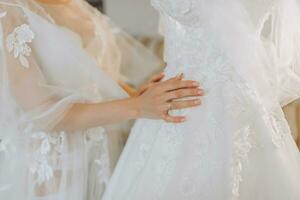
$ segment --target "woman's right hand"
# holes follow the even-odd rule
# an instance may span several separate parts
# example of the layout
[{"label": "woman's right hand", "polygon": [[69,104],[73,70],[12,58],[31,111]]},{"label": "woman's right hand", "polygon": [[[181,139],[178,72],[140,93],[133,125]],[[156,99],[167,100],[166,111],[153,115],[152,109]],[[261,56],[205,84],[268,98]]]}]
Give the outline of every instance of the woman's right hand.
[{"label": "woman's right hand", "polygon": [[[155,84],[150,87],[145,91],[140,96],[136,97],[136,105],[138,108],[139,117],[142,118],[158,119],[162,119],[167,122],[176,123],[180,123],[185,121],[187,119],[183,116],[171,116],[168,112],[171,110],[175,110],[187,108],[192,107],[199,106],[201,103],[200,97],[204,95],[204,91],[200,87],[199,83],[194,81],[187,80],[183,80],[183,74],[163,82],[159,82]],[[197,98],[186,100],[181,99],[187,97],[197,97]]]}]

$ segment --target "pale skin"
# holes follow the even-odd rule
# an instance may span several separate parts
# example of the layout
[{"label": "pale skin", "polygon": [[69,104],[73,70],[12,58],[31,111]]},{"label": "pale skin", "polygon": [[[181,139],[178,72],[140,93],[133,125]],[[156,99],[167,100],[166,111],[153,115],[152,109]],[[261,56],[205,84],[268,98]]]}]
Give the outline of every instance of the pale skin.
[{"label": "pale skin", "polygon": [[[62,129],[70,131],[85,129],[98,126],[117,123],[123,121],[141,118],[158,119],[162,119],[167,122],[176,123],[182,123],[187,119],[183,116],[172,116],[168,114],[168,110],[173,110],[193,107],[201,105],[200,97],[204,95],[204,91],[199,88],[199,83],[189,80],[183,80],[183,75],[178,76],[163,82],[159,80],[165,75],[161,74],[156,76],[158,81],[147,84],[140,89],[138,95],[124,99],[107,102],[92,104],[75,104],[62,121],[57,125],[56,130],[62,130]],[[196,97],[192,100],[177,100],[185,97]]]},{"label": "pale skin", "polygon": [[[204,91],[199,88],[199,83],[194,81],[183,79],[183,74],[177,76],[166,81],[161,81],[164,77],[163,73],[160,74],[155,75],[150,81],[140,88],[137,92],[127,85],[121,82],[119,83],[131,96],[131,97],[124,99],[107,102],[91,104],[75,104],[61,121],[55,128],[57,130],[64,130],[68,131],[83,130],[89,128],[116,123],[128,120],[141,118],[158,119],[162,119],[167,122],[176,123],[182,123],[187,119],[183,116],[170,116],[167,111],[199,106],[201,103],[200,97],[204,95]],[[35,0],[39,2],[51,4],[64,4],[69,2],[72,0]],[[196,97],[191,100],[179,100],[186,97]]]}]

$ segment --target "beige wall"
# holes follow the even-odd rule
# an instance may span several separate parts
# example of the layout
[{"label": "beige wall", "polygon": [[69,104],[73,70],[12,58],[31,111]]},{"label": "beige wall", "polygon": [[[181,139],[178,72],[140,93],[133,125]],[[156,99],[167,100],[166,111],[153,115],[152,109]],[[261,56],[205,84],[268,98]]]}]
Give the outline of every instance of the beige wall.
[{"label": "beige wall", "polygon": [[158,15],[151,5],[149,0],[104,0],[105,10],[106,14],[114,20],[117,24],[123,28],[128,32],[134,35],[141,36],[157,36],[158,22]]}]

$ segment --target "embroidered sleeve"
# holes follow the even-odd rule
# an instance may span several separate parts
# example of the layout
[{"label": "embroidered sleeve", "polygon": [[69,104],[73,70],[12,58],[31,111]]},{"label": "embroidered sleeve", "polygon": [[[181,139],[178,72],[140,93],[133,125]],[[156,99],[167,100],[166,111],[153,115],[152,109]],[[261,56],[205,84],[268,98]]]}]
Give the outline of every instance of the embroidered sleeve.
[{"label": "embroidered sleeve", "polygon": [[20,62],[23,67],[27,68],[29,67],[29,63],[27,59],[30,55],[32,51],[32,50],[28,44],[32,42],[35,36],[34,32],[31,30],[29,25],[27,24],[22,24],[14,29],[12,33],[7,36],[6,41],[6,46],[9,53],[13,53],[14,57],[14,58],[18,58]]}]

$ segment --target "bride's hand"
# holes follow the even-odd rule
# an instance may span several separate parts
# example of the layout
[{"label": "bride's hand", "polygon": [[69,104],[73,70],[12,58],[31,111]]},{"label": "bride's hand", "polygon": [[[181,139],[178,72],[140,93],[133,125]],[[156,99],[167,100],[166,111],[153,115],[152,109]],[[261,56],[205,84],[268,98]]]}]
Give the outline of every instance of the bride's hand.
[{"label": "bride's hand", "polygon": [[[158,119],[162,119],[168,122],[176,123],[180,123],[185,121],[187,119],[183,116],[172,116],[167,113],[171,110],[174,110],[192,107],[199,106],[201,103],[200,96],[203,96],[204,94],[203,90],[199,88],[199,83],[194,81],[186,80],[182,80],[184,75],[181,75],[163,82],[159,82],[154,84],[141,94],[140,96],[136,97],[136,102],[138,107],[139,113],[139,117],[144,118]],[[197,97],[196,99],[190,100],[179,100],[185,97]]]},{"label": "bride's hand", "polygon": [[136,94],[136,96],[140,96],[141,95],[149,88],[153,86],[157,83],[161,81],[164,77],[165,76],[163,72],[160,73],[155,75],[151,77],[149,81],[141,86],[138,90]]}]

